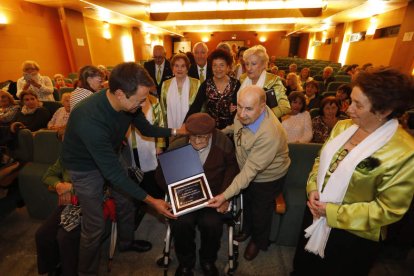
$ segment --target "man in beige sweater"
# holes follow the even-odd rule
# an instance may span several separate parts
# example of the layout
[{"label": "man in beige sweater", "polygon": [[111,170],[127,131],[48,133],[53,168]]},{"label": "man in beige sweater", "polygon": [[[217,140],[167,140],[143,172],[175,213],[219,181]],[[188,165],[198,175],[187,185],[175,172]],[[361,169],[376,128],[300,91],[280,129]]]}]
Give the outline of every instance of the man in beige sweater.
[{"label": "man in beige sweater", "polygon": [[211,200],[209,206],[217,208],[225,201],[243,191],[244,195],[244,224],[243,228],[244,234],[240,240],[244,240],[251,236],[249,243],[244,254],[245,260],[253,260],[261,250],[266,250],[268,246],[274,201],[275,196],[282,191],[284,179],[290,164],[286,134],[278,119],[274,115],[271,109],[266,106],[266,98],[264,90],[257,86],[247,86],[239,92],[237,103],[237,115],[234,120],[234,124],[223,131],[233,133],[236,149],[236,155],[240,172],[225,191]]}]

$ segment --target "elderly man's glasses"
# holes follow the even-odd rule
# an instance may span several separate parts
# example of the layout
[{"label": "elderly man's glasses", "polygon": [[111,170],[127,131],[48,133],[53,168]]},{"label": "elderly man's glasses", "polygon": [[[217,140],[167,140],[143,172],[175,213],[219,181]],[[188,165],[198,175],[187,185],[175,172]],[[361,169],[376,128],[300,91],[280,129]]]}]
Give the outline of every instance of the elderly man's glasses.
[{"label": "elderly man's glasses", "polygon": [[343,149],[338,155],[335,161],[331,164],[329,168],[329,172],[332,173],[336,170],[342,160],[346,157],[349,152],[347,149]]}]

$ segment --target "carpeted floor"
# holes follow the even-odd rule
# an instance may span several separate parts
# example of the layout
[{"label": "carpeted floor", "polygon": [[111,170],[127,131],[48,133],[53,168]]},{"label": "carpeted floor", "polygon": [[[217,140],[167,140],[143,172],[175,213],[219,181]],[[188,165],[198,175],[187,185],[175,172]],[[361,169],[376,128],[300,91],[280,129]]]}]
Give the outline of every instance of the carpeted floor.
[{"label": "carpeted floor", "polygon": [[[24,207],[16,210],[0,221],[0,275],[14,276],[27,275],[37,275],[35,242],[34,244],[34,233],[42,222],[31,218]],[[164,269],[157,267],[155,262],[161,255],[164,244],[165,226],[161,219],[151,214],[147,214],[135,234],[137,239],[145,239],[151,241],[154,248],[148,252],[139,254],[131,252],[125,253],[116,252],[113,262],[111,274],[107,272],[107,262],[109,242],[103,244],[101,255],[100,275],[164,275]],[[240,248],[241,255],[238,268],[235,275],[289,275],[294,252],[294,248],[277,246],[272,244],[267,252],[261,252],[255,260],[250,262],[245,261],[242,257],[246,243],[241,243]],[[370,275],[374,276],[381,275],[414,275],[414,250],[411,250],[408,258],[403,261],[383,261],[377,263]],[[227,258],[227,237],[223,234],[222,245],[219,254],[219,259],[216,264],[223,276]],[[173,275],[178,264],[173,254],[173,258],[168,271],[168,275]],[[202,275],[198,265],[195,271],[195,275]]]}]

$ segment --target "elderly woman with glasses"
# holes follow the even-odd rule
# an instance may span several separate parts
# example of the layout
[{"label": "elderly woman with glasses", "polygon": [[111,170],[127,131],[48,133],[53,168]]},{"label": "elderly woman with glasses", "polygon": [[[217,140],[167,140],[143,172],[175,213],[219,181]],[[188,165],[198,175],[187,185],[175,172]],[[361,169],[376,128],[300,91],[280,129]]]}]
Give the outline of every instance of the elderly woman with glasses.
[{"label": "elderly woman with glasses", "polygon": [[40,101],[54,101],[53,93],[54,91],[53,84],[50,78],[46,76],[42,76],[39,74],[40,68],[36,61],[26,60],[22,66],[23,76],[17,80],[17,97],[19,97],[22,92],[30,89],[32,91],[36,93]]},{"label": "elderly woman with glasses", "polygon": [[315,163],[307,182],[308,207],[304,219],[305,234],[298,244],[294,260],[294,272],[290,275],[308,275],[311,269],[313,275],[368,275],[377,255],[380,241],[386,238],[387,226],[401,219],[409,207],[413,197],[414,189],[413,181],[414,177],[414,139],[398,123],[397,118],[414,105],[414,85],[412,77],[403,74],[396,70],[388,68],[378,68],[369,72],[361,72],[354,81],[351,96],[352,102],[347,111],[350,119],[337,122]]},{"label": "elderly woman with glasses", "polygon": [[[199,254],[200,264],[204,275],[219,275],[215,262],[217,258],[217,253],[220,247],[220,242],[223,229],[223,220],[221,212],[225,212],[228,207],[228,201],[219,208],[219,212],[211,208],[205,208],[186,214],[180,216],[175,220],[170,220],[173,239],[174,239],[175,249],[179,264],[175,275],[193,275],[192,269],[194,268],[196,261],[196,246],[195,239],[196,235],[195,231],[196,225],[200,232],[200,247]],[[225,190],[239,171],[236,159],[234,146],[229,138],[215,128],[216,122],[211,116],[205,113],[195,113],[188,117],[185,123],[185,127],[189,134],[189,138],[185,137],[178,138],[170,145],[169,149],[180,147],[190,143],[195,151],[197,151],[213,195],[219,194]],[[156,174],[158,183],[166,192],[167,189],[162,172],[159,167]]]},{"label": "elderly woman with glasses", "polygon": [[269,57],[264,47],[260,45],[256,45],[246,50],[243,55],[243,59],[245,63],[246,70],[246,74],[243,74],[240,78],[241,85],[240,90],[250,85],[256,85],[262,88],[266,91],[270,89],[274,89],[275,94],[278,105],[272,108],[273,113],[275,114],[277,118],[281,118],[283,115],[287,114],[291,111],[289,102],[286,95],[286,90],[282,83],[281,79],[277,76],[267,72],[266,71],[267,64],[269,60]]}]

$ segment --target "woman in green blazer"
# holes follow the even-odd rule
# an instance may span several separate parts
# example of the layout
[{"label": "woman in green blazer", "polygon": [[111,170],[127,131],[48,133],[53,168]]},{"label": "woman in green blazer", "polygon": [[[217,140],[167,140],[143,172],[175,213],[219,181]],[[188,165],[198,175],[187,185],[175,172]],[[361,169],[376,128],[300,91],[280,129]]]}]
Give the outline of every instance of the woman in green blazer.
[{"label": "woman in green blazer", "polygon": [[163,82],[161,90],[160,101],[161,107],[165,120],[164,120],[169,128],[180,128],[184,121],[186,115],[197,94],[200,84],[199,80],[194,78],[188,77],[188,71],[190,66],[190,62],[187,56],[184,54],[178,53],[170,61],[174,77]]},{"label": "woman in green blazer", "polygon": [[367,275],[376,257],[380,241],[385,239],[387,226],[401,219],[410,206],[414,191],[414,140],[398,123],[397,118],[414,103],[414,86],[412,78],[392,69],[386,68],[379,68],[371,72],[361,72],[354,81],[351,97],[352,103],[347,110],[350,120],[339,121],[332,131],[313,167],[307,183],[308,207],[304,220],[305,236],[298,245],[294,261],[294,271],[291,275],[308,275],[311,270],[313,275]]}]

